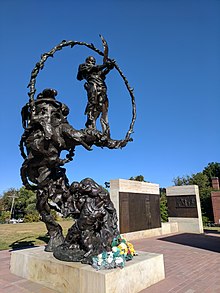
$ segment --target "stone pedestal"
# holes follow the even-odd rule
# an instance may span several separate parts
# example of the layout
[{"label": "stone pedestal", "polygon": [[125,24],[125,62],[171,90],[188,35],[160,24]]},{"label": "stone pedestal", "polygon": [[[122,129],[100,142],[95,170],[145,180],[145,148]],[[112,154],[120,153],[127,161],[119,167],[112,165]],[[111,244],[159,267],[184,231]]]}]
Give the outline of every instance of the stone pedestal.
[{"label": "stone pedestal", "polygon": [[175,186],[166,188],[169,222],[178,222],[178,228],[179,232],[199,233],[203,233],[203,227],[201,209],[198,185],[187,185],[185,186]]},{"label": "stone pedestal", "polygon": [[38,247],[24,250],[13,251],[11,255],[11,260],[10,269],[12,273],[37,283],[42,284],[47,287],[56,290],[61,293],[110,293],[117,292],[136,293],[156,283],[165,278],[163,255],[151,253],[141,252],[132,260],[126,263],[125,269],[118,269],[97,271],[90,266],[79,263],[64,262],[58,260],[53,257],[52,253],[44,252],[44,247]]},{"label": "stone pedestal", "polygon": [[110,193],[111,199],[116,209],[119,222],[118,226],[119,226],[120,233],[126,233],[145,230],[149,229],[153,229],[161,227],[160,208],[160,204],[159,185],[151,183],[135,181],[133,180],[118,179],[116,180],[110,180]]}]

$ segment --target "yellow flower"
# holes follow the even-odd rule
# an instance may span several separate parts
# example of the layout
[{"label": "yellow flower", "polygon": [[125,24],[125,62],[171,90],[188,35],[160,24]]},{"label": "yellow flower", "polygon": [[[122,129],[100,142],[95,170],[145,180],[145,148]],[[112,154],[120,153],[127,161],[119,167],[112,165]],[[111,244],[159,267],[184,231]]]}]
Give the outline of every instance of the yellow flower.
[{"label": "yellow flower", "polygon": [[127,245],[131,253],[131,255],[134,255],[135,251],[133,245],[131,243],[127,242]]},{"label": "yellow flower", "polygon": [[122,243],[118,245],[118,247],[120,250],[120,254],[124,254],[127,255],[127,253],[128,249],[126,244],[124,243]]}]

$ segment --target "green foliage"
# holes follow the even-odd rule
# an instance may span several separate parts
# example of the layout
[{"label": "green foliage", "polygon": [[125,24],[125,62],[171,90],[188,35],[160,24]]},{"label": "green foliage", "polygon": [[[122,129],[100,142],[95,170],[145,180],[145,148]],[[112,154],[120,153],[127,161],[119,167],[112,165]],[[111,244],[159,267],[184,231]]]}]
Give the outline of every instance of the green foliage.
[{"label": "green foliage", "polygon": [[39,222],[40,220],[39,213],[37,211],[33,211],[31,212],[26,214],[24,218],[24,222],[26,223],[31,222]]},{"label": "green foliage", "polygon": [[178,175],[177,177],[173,179],[173,182],[175,186],[189,185],[190,176],[187,175],[185,176],[180,177]]},{"label": "green foliage", "polygon": [[189,181],[189,184],[194,185],[198,185],[198,186],[200,190],[200,192],[210,187],[209,181],[208,177],[204,174],[200,172],[199,173],[193,174],[192,175]]},{"label": "green foliage", "polygon": [[[38,222],[40,219],[39,214],[36,209],[36,194],[32,191],[28,190],[24,187],[20,187],[22,188],[18,189],[11,188],[7,191],[3,193],[2,197],[0,199],[0,222],[4,222],[8,219],[10,219],[10,212],[12,205],[12,200],[11,196],[16,196],[14,203],[13,214],[12,212],[12,217],[16,219],[20,218],[24,218],[24,222]],[[51,213],[55,220],[59,218],[57,214],[53,209]]]},{"label": "green foliage", "polygon": [[220,178],[220,163],[214,162],[212,162],[208,164],[207,167],[204,168],[203,173],[204,174],[208,177],[210,185],[211,186],[212,182],[211,184],[211,179],[212,177],[216,177]]},{"label": "green foliage", "polygon": [[36,212],[36,196],[34,192],[26,189],[25,187],[20,187],[22,188],[18,189],[11,188],[4,192],[0,199],[0,217],[4,217],[4,212],[9,212],[9,214],[12,207],[12,197],[15,196],[14,204],[12,212],[12,217],[18,219],[18,218],[22,218],[26,215],[33,212]]},{"label": "green foliage", "polygon": [[167,222],[168,220],[168,212],[167,203],[166,192],[165,188],[160,188],[160,205],[161,221],[163,222]]},{"label": "green foliage", "polygon": [[25,187],[21,187],[19,191],[19,198],[20,199],[16,200],[16,204],[15,208],[16,208],[24,215],[28,212],[32,211],[36,211],[36,195],[33,191],[29,190],[28,191]]},{"label": "green foliage", "polygon": [[146,182],[143,175],[137,175],[139,176],[130,177],[129,180],[133,180],[142,182]]},{"label": "green foliage", "polygon": [[210,223],[210,221],[208,217],[204,216],[202,216],[202,221],[204,226],[208,226]]},{"label": "green foliage", "polygon": [[0,223],[8,223],[10,219],[10,211],[2,211],[0,217]]},{"label": "green foliage", "polygon": [[26,214],[27,213],[31,213],[35,211],[36,209],[36,203],[30,203],[30,205],[29,203],[25,209]]},{"label": "green foliage", "polygon": [[18,196],[18,190],[15,189],[15,188],[11,188],[9,189],[5,192],[3,194],[0,198],[0,210],[3,211],[10,211],[12,203],[12,196]]},{"label": "green foliage", "polygon": [[204,168],[202,172],[199,172],[190,176],[188,175],[181,177],[176,177],[173,181],[176,186],[187,185],[198,185],[199,188],[201,205],[202,213],[204,222],[212,222],[213,220],[213,214],[211,198],[211,193],[212,187],[211,178],[214,177],[219,177],[220,179],[220,163],[215,162],[211,162],[213,163],[210,163]]}]

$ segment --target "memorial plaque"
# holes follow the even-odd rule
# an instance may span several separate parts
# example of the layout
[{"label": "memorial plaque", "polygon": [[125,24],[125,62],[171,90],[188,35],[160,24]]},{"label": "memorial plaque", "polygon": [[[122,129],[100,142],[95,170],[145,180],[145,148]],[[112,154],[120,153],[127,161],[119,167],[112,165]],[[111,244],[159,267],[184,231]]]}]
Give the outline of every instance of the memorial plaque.
[{"label": "memorial plaque", "polygon": [[196,200],[195,196],[184,196],[180,197],[176,197],[175,200],[176,198],[176,208],[196,208]]},{"label": "memorial plaque", "polygon": [[177,217],[194,218],[198,218],[197,206],[196,201],[196,196],[194,195],[186,195],[188,196],[183,195],[179,195],[177,196],[171,196],[167,197],[168,213],[169,217]]},{"label": "memorial plaque", "polygon": [[160,199],[159,194],[143,194],[139,193],[119,192],[119,206],[120,228],[120,232],[123,233],[131,232],[149,229],[161,227],[160,210]]}]

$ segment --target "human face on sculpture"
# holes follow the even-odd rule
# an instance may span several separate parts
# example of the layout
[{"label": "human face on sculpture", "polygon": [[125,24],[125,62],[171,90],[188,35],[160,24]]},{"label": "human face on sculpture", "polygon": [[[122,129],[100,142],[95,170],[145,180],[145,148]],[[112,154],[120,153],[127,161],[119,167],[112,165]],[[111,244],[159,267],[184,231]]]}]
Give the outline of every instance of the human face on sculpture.
[{"label": "human face on sculpture", "polygon": [[92,56],[90,56],[86,58],[86,63],[91,63],[89,64],[95,65],[96,63],[96,59]]}]

